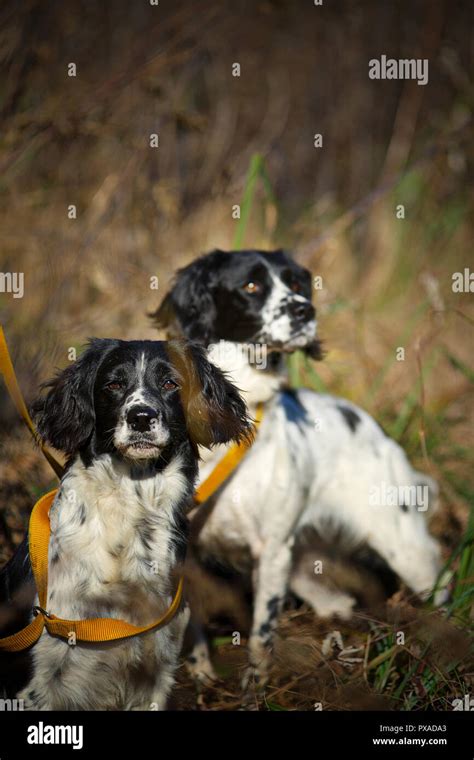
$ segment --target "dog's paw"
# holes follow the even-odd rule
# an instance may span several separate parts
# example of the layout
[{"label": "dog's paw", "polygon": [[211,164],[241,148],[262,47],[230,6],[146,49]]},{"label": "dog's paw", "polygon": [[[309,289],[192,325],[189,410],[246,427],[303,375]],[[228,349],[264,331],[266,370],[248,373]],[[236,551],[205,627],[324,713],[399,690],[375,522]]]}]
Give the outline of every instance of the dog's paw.
[{"label": "dog's paw", "polygon": [[187,671],[196,682],[201,685],[210,685],[219,679],[212,665],[207,651],[202,651],[197,648],[195,648],[190,656],[187,658],[185,663]]},{"label": "dog's paw", "polygon": [[322,644],[321,651],[324,657],[328,660],[332,659],[337,661],[346,668],[352,670],[356,666],[363,662],[364,647],[345,647],[343,641],[342,636],[339,630],[333,630],[326,635]]},{"label": "dog's paw", "polygon": [[248,665],[244,672],[241,682],[241,687],[244,692],[253,692],[262,690],[267,685],[269,678],[267,663],[261,663],[257,666],[252,664]]},{"label": "dog's paw", "polygon": [[257,666],[250,664],[245,670],[241,680],[242,693],[240,710],[245,711],[259,711],[262,704],[264,689],[268,681],[268,672],[266,668],[261,666]]}]

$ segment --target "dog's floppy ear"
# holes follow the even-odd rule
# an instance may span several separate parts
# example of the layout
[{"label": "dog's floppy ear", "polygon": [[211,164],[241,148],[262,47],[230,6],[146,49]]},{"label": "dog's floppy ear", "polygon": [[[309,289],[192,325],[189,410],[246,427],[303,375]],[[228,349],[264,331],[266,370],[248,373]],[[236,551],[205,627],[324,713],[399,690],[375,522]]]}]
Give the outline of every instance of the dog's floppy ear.
[{"label": "dog's floppy ear", "polygon": [[216,444],[252,438],[254,430],[248,415],[247,408],[236,387],[225,377],[224,373],[207,359],[205,349],[196,343],[188,343],[182,340],[172,340],[167,343],[167,349],[170,360],[182,379],[181,397],[189,435],[194,444],[201,445],[209,448]]},{"label": "dog's floppy ear", "polygon": [[95,422],[95,416],[93,400],[93,389],[98,366],[104,355],[112,346],[116,345],[116,341],[104,339],[92,339],[83,353],[72,365],[59,372],[54,378],[43,385],[42,389],[49,389],[46,394],[35,401],[31,407],[32,415],[41,438],[55,448],[71,455],[81,449],[91,436]]},{"label": "dog's floppy ear", "polygon": [[178,270],[172,289],[166,296],[157,310],[149,315],[157,326],[166,330],[169,337],[173,337],[182,335],[191,340],[198,340],[206,345],[214,340],[216,309],[212,293],[212,289],[219,263],[227,254],[219,250],[215,250],[211,253],[197,259],[187,266]]}]

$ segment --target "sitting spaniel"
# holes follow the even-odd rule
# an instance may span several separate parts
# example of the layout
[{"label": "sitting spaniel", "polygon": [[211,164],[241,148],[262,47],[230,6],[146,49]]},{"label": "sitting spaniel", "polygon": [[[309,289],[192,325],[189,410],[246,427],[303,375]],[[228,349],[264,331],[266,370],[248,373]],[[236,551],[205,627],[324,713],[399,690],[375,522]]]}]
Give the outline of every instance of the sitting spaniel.
[{"label": "sitting spaniel", "polygon": [[[254,593],[253,621],[249,641],[249,666],[243,683],[266,681],[273,634],[281,608],[289,589],[311,605],[319,616],[350,615],[356,600],[346,590],[325,584],[325,557],[370,553],[380,567],[388,568],[415,592],[426,596],[434,586],[440,569],[440,549],[426,528],[426,511],[435,509],[437,487],[432,478],[413,469],[401,447],[386,435],[368,413],[347,400],[305,389],[287,389],[283,357],[297,348],[316,358],[320,355],[310,273],[283,251],[267,252],[252,250],[226,252],[215,250],[178,271],[174,285],[152,317],[171,336],[179,335],[199,342],[209,350],[209,357],[239,387],[253,417],[263,408],[263,418],[254,443],[234,474],[196,512],[193,525],[195,552],[203,562],[231,570],[251,579]],[[190,660],[198,676],[214,676],[202,631]],[[226,450],[226,444],[203,454],[198,474],[201,482],[209,475]]]}]

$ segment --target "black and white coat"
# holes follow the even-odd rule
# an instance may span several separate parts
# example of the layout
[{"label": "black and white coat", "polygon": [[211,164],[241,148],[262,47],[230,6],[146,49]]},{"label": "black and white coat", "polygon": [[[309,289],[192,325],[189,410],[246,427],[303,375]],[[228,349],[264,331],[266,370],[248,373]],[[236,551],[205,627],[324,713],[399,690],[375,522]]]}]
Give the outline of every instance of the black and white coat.
[{"label": "black and white coat", "polygon": [[[186,518],[197,473],[197,447],[223,443],[248,435],[250,429],[244,404],[235,389],[209,361],[200,347],[180,342],[93,340],[78,360],[50,383],[49,392],[34,407],[39,432],[48,443],[68,454],[68,465],[50,512],[51,535],[49,553],[47,610],[64,619],[107,617],[123,619],[141,626],[160,618],[172,602],[186,548]],[[23,688],[16,694],[28,709],[163,710],[172,686],[190,610],[184,605],[166,627],[127,639],[97,644],[82,643],[51,636],[45,630],[31,652]],[[32,619],[25,603],[32,580],[25,545],[0,574],[1,612],[16,614],[4,635],[19,627],[19,618]],[[2,654],[3,667],[10,667],[10,686],[15,655]]]},{"label": "black and white coat", "polygon": [[[347,400],[303,389],[286,391],[282,358],[285,352],[301,349],[313,357],[319,357],[315,311],[311,303],[311,275],[283,252],[240,251],[232,252],[213,251],[178,272],[174,285],[152,318],[171,335],[180,333],[201,341],[209,350],[209,359],[224,370],[241,391],[253,417],[259,403],[264,405],[264,418],[252,448],[228,482],[196,514],[196,553],[252,577],[254,593],[253,623],[249,643],[250,665],[243,682],[266,680],[272,636],[283,601],[289,589],[312,606],[319,616],[351,616],[356,599],[343,588],[328,588],[323,573],[296,563],[297,551],[311,532],[318,542],[309,553],[311,567],[322,559],[321,542],[330,550],[348,554],[360,547],[367,547],[416,593],[425,594],[434,586],[440,567],[439,547],[428,531],[425,511],[435,509],[437,486],[430,477],[414,470],[400,446],[386,435],[370,415]],[[201,635],[190,660],[198,677],[213,676],[206,642]],[[220,447],[203,455],[199,473],[200,481],[206,477],[226,450]],[[391,487],[401,498],[395,503],[383,503]]]}]

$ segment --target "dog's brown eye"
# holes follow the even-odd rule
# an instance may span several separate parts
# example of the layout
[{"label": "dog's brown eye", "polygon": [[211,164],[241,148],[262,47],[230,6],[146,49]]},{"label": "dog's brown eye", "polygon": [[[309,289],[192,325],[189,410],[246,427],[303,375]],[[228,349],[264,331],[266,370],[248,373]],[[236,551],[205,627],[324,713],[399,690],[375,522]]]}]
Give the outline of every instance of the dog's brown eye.
[{"label": "dog's brown eye", "polygon": [[115,390],[119,390],[123,387],[121,382],[112,382],[108,384],[107,383],[106,388],[107,390],[111,390],[111,391]]},{"label": "dog's brown eye", "polygon": [[257,293],[261,290],[261,286],[258,282],[250,281],[245,284],[243,289],[247,292],[251,294]]},{"label": "dog's brown eye", "polygon": [[301,286],[298,282],[294,281],[293,281],[290,286],[291,290],[296,293],[300,293],[301,291]]},{"label": "dog's brown eye", "polygon": [[161,387],[165,390],[172,390],[178,387],[177,383],[170,379],[166,379]]}]

